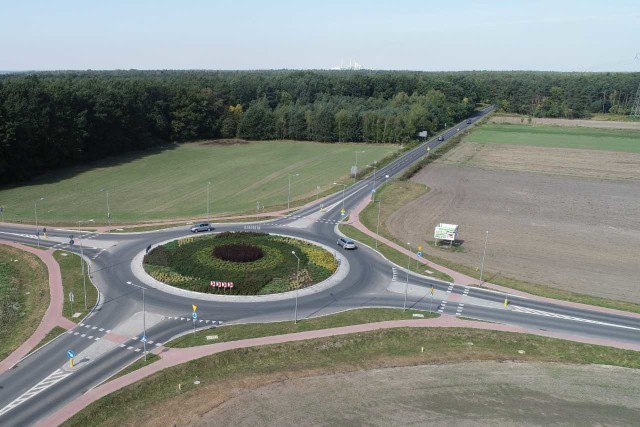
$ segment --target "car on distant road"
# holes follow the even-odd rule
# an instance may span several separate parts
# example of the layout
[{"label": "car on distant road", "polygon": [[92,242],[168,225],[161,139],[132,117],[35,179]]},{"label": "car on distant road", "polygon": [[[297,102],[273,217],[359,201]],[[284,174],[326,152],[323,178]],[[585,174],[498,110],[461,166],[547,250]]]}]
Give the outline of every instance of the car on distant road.
[{"label": "car on distant road", "polygon": [[470,120],[469,118],[466,122],[467,124],[471,124],[472,122],[471,118]]},{"label": "car on distant road", "polygon": [[205,231],[210,231],[214,230],[210,223],[200,223],[195,225],[190,228],[190,231],[195,233]]},{"label": "car on distant road", "polygon": [[439,136],[437,140],[440,141],[444,141],[444,140],[443,136]]},{"label": "car on distant road", "polygon": [[355,243],[351,240],[346,239],[344,238],[340,238],[336,243],[344,249],[356,249],[357,247]]}]

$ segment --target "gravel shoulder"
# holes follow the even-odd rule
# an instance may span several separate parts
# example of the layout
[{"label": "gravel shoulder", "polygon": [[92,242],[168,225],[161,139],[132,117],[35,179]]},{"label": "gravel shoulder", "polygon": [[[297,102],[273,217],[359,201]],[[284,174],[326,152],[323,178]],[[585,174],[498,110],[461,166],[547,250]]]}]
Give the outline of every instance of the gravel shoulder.
[{"label": "gravel shoulder", "polygon": [[454,425],[458,426],[513,425],[634,425],[640,415],[640,402],[636,397],[640,391],[640,370],[596,365],[578,366],[574,365],[500,362],[470,362],[461,364],[435,365],[379,369],[305,378],[289,379],[242,393],[200,417],[192,426],[234,426],[363,425],[381,426],[394,425]]}]

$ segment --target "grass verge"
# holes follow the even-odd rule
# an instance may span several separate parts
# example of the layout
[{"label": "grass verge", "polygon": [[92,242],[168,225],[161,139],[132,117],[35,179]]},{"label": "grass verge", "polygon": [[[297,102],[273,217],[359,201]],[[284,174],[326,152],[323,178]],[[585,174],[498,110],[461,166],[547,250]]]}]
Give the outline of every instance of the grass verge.
[{"label": "grass verge", "polygon": [[[68,319],[76,323],[85,317],[96,304],[98,296],[98,291],[92,283],[88,274],[87,266],[85,263],[85,274],[87,298],[87,309],[85,309],[84,296],[84,284],[81,269],[81,257],[72,253],[61,251],[54,251],[54,257],[60,266],[62,278],[64,299],[63,310],[63,316]],[[74,303],[69,303],[69,294],[72,291],[74,295]],[[74,313],[80,313],[80,315],[73,317]]]},{"label": "grass verge", "polygon": [[143,355],[137,360],[133,363],[110,378],[106,382],[110,381],[123,376],[129,373],[137,370],[153,363],[161,359],[160,357],[154,353],[148,352],[146,362]]},{"label": "grass verge", "polygon": [[50,330],[46,335],[34,348],[34,350],[38,349],[46,344],[55,338],[63,333],[67,332],[66,331],[65,329],[59,326],[56,326]]},{"label": "grass verge", "polygon": [[0,360],[4,359],[29,338],[38,327],[49,305],[50,299],[49,290],[48,271],[45,264],[35,255],[10,246],[0,245]]},{"label": "grass verge", "polygon": [[[339,229],[347,236],[372,248],[375,248],[376,239],[362,232],[351,225],[341,224]],[[410,270],[416,273],[448,282],[453,282],[453,278],[444,273],[411,260],[410,266]],[[377,250],[390,261],[404,268],[406,268],[408,261],[408,257],[396,250],[384,244],[380,243],[378,246]],[[425,271],[428,270],[434,274],[429,274]]]},{"label": "grass verge", "polygon": [[[165,345],[166,347],[181,348],[260,337],[287,334],[306,331],[333,328],[351,325],[370,323],[392,320],[412,319],[414,314],[420,314],[427,318],[439,317],[437,314],[414,310],[403,311],[399,309],[375,308],[364,308],[311,319],[303,319],[294,324],[292,321],[260,324],[247,324],[226,326],[202,331],[192,334],[185,335],[174,340]],[[219,338],[213,340],[207,340],[207,336],[215,335]]]},{"label": "grass verge", "polygon": [[241,389],[254,389],[267,384],[290,379],[376,368],[489,360],[533,362],[553,362],[609,365],[636,368],[640,368],[640,359],[637,352],[530,335],[459,328],[399,328],[258,347],[232,350],[199,359],[164,370],[139,382],[115,392],[95,402],[62,425],[66,426],[146,425],[186,424],[197,414],[205,414],[230,398]]}]

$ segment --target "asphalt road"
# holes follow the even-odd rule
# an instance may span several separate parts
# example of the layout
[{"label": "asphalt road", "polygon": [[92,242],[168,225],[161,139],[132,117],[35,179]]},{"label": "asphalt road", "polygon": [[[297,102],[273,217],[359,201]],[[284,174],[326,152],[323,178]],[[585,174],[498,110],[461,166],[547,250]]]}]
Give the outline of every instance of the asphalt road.
[{"label": "asphalt road", "polygon": [[[142,356],[142,291],[127,282],[145,286],[147,350],[193,329],[191,318],[191,303],[198,304],[198,329],[231,323],[294,320],[294,300],[248,302],[196,300],[190,297],[172,295],[141,283],[132,269],[132,260],[149,245],[189,235],[185,226],[152,232],[123,234],[103,234],[53,229],[48,230],[48,240],[40,239],[41,246],[59,248],[79,253],[80,235],[85,257],[91,261],[92,280],[100,291],[100,301],[92,314],[77,327],[21,361],[13,368],[0,376],[0,426],[22,426],[32,424],[99,384]],[[580,309],[510,296],[508,308],[503,307],[504,294],[488,290],[454,285],[410,273],[406,307],[426,310],[430,307],[443,313],[543,330],[640,343],[640,319]],[[371,249],[361,246],[357,251],[341,251],[349,263],[349,274],[339,284],[320,292],[299,297],[298,318],[302,319],[359,307],[400,307],[404,306],[406,273]],[[434,148],[443,143],[434,138],[424,143],[377,171],[375,184],[372,175],[323,200],[325,212],[321,213],[319,204],[302,209],[287,217],[261,223],[216,225],[216,231],[243,230],[247,227],[259,227],[261,231],[301,237],[337,248],[336,223],[342,218],[340,209],[343,205],[348,213],[388,176],[393,177],[424,156],[428,147]],[[33,227],[1,226],[0,239],[32,244],[36,241]],[[445,141],[470,125],[464,121],[441,134]],[[67,369],[67,349],[73,349],[78,356],[74,370]],[[102,338],[110,331],[128,339],[117,345]],[[488,108],[473,118],[473,123],[492,110]],[[66,244],[70,235],[74,235],[75,245]],[[432,301],[429,290],[432,286],[437,290]]]}]

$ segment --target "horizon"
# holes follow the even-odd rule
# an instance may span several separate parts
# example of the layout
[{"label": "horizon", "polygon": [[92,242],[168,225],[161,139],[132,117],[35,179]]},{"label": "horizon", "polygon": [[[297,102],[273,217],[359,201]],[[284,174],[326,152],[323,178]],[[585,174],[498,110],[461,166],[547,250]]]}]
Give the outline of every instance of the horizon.
[{"label": "horizon", "polygon": [[640,11],[636,2],[623,0],[605,4],[576,1],[524,1],[515,6],[504,0],[497,0],[480,4],[467,0],[454,4],[426,5],[416,0],[361,6],[357,4],[328,0],[321,5],[300,5],[290,0],[267,4],[251,0],[239,0],[230,4],[218,4],[202,0],[192,0],[179,6],[167,1],[87,4],[76,0],[63,0],[53,3],[32,0],[0,6],[0,70],[7,72],[101,70],[207,70],[230,71],[268,70],[327,70],[354,62],[369,70],[390,71],[479,71],[633,72],[640,70],[640,61],[635,59],[640,48]]}]

